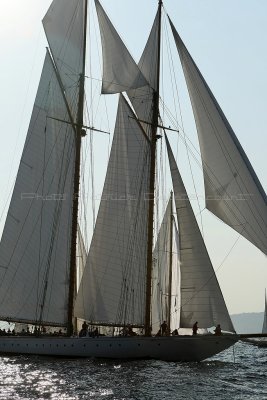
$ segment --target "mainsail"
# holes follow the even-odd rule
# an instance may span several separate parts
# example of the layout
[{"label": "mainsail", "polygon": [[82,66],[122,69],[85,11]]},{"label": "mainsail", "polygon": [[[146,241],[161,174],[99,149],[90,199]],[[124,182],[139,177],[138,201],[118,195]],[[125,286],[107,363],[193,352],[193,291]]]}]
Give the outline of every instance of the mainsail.
[{"label": "mainsail", "polygon": [[191,328],[194,322],[198,321],[200,327],[207,328],[221,323],[222,329],[229,331],[234,331],[232,323],[228,312],[211,262],[191,205],[168,140],[166,135],[166,140],[174,193],[178,223],[179,239],[180,249],[179,247],[181,278],[181,306],[180,327],[185,328]]},{"label": "mainsail", "polygon": [[130,54],[108,17],[102,7],[98,0],[95,0],[96,9],[97,11],[102,42],[103,64],[103,69],[102,92],[104,94],[118,93],[143,86],[147,84],[146,80]]},{"label": "mainsail", "polygon": [[70,245],[75,149],[75,133],[62,94],[49,53],[47,53],[37,94],[35,101],[29,128],[9,209],[0,246],[0,319],[22,322],[41,322],[45,324],[64,325],[67,321],[67,311],[69,276]]},{"label": "mainsail", "polygon": [[[157,334],[159,327],[163,321],[169,321],[170,316],[170,331],[179,328],[180,290],[179,277],[180,273],[178,251],[179,247],[178,242],[178,233],[175,220],[172,214],[172,196],[169,201],[161,224],[153,254],[152,288],[152,310],[151,314],[152,320],[152,332]],[[168,300],[171,295],[171,302]]]},{"label": "mainsail", "polygon": [[185,46],[173,25],[170,21],[177,48],[179,53],[192,105],[199,138],[204,174],[206,201],[206,207],[219,218],[246,238],[267,255],[267,197],[249,161],[236,136],[215,98]]},{"label": "mainsail", "polygon": [[102,196],[95,228],[84,273],[82,279],[75,306],[75,316],[97,323],[110,324],[121,324],[128,323],[140,325],[144,325],[144,313],[146,270],[147,234],[148,202],[146,198],[149,186],[149,175],[150,143],[136,119],[134,114],[123,96],[121,94],[118,109],[114,137]]}]

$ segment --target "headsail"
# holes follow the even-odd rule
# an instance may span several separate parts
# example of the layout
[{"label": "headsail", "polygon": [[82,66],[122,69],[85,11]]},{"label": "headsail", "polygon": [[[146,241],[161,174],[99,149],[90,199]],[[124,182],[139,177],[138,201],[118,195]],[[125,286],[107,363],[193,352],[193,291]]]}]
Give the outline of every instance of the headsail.
[{"label": "headsail", "polygon": [[[153,254],[152,288],[152,332],[157,334],[159,327],[164,320],[168,322],[170,314],[170,327],[171,331],[179,327],[179,306],[180,290],[179,273],[178,240],[178,233],[175,221],[173,217],[171,203],[173,201],[171,197],[168,203],[160,228]],[[172,270],[172,278],[171,289],[170,287],[170,267]],[[169,309],[169,297],[171,294],[171,309]],[[173,234],[171,234],[171,229],[173,230]],[[170,242],[172,237],[172,246]],[[172,251],[172,258],[170,256]]]},{"label": "headsail", "polygon": [[47,53],[24,148],[0,246],[0,285],[1,289],[0,304],[0,319],[18,321],[51,323],[64,325],[67,321],[67,311],[71,226],[75,148],[75,135],[49,54]]},{"label": "headsail", "polygon": [[148,202],[145,197],[149,187],[149,172],[150,144],[135,117],[125,98],[121,94],[119,103],[114,136],[104,187],[95,228],[84,273],[76,302],[75,311],[76,316],[90,321],[107,324],[122,324],[127,323],[144,325],[144,312],[146,273],[147,236]]},{"label": "headsail", "polygon": [[147,84],[146,80],[127,49],[111,22],[102,7],[99,1],[95,0],[95,3],[98,16],[102,42],[103,64],[103,70],[102,93],[107,94],[117,93],[140,87]]},{"label": "headsail", "polygon": [[77,115],[79,84],[80,76],[83,71],[84,33],[85,15],[86,10],[85,7],[86,0],[73,0],[69,1],[66,8],[66,0],[54,0],[43,19],[43,25],[51,51],[63,84],[68,102],[74,119]]},{"label": "headsail", "polygon": [[250,163],[235,134],[208,86],[177,32],[171,21],[170,22],[185,76],[191,100],[199,138],[204,174],[206,198],[206,207],[223,221],[245,237],[267,255],[267,197]]},{"label": "headsail", "polygon": [[169,143],[166,136],[167,147],[174,192],[175,202],[176,206],[178,225],[180,247],[179,251],[180,257],[181,283],[181,308],[180,327],[185,328],[191,328],[194,322],[198,321],[200,327],[205,328],[213,326],[220,323],[223,329],[229,331],[234,331],[232,323],[228,312],[215,274],[204,242],[197,222],[176,163]]}]

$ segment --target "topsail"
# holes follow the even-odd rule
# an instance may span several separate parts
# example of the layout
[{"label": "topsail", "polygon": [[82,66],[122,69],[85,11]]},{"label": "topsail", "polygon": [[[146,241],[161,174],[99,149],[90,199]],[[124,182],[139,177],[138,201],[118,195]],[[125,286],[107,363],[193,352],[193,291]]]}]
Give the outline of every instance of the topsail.
[{"label": "topsail", "polygon": [[180,57],[188,88],[195,118],[199,138],[204,174],[206,201],[206,207],[223,221],[245,237],[267,255],[267,197],[247,157],[230,125],[211,91],[181,39],[172,23],[171,24],[172,29]]}]

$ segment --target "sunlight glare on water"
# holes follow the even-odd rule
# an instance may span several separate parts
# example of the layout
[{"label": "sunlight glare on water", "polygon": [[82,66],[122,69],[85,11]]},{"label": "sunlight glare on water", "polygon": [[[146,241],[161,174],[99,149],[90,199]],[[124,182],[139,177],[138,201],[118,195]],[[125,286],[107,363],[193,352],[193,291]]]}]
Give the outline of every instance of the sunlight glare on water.
[{"label": "sunlight glare on water", "polygon": [[11,400],[30,400],[37,399],[70,400],[100,399],[115,400],[214,400],[262,400],[267,399],[267,387],[266,383],[267,367],[267,349],[261,349],[247,344],[239,343],[234,348],[201,363],[183,363],[165,362],[154,360],[126,361],[109,361],[86,359],[69,359],[29,356],[0,357],[0,364],[0,399]]}]

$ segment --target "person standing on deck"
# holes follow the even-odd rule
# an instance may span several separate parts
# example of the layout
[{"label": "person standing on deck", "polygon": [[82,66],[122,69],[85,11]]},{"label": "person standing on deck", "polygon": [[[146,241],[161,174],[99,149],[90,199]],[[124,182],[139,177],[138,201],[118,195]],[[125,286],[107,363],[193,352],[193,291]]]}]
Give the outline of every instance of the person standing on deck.
[{"label": "person standing on deck", "polygon": [[198,322],[196,321],[193,326],[192,328],[193,334],[194,335],[196,335],[198,330]]}]

